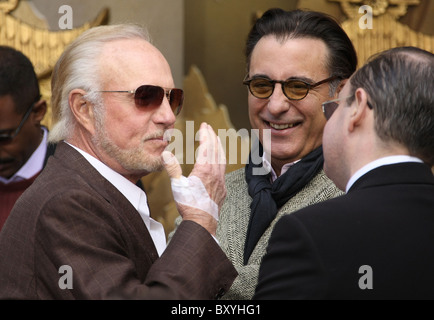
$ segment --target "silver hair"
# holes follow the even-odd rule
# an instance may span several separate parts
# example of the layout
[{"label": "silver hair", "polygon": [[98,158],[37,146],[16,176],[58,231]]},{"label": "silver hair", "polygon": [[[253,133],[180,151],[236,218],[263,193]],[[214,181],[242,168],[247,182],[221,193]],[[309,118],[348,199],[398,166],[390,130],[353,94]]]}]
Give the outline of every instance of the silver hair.
[{"label": "silver hair", "polygon": [[[69,102],[69,93],[75,89],[82,89],[88,93],[83,97],[96,106],[95,112],[102,112],[102,98],[99,92],[101,85],[101,79],[99,79],[99,59],[103,47],[106,43],[118,40],[139,38],[151,42],[147,29],[141,26],[133,24],[119,24],[117,25],[99,26],[87,30],[74,40],[65,50],[57,62],[54,68],[51,82],[52,92],[51,102],[53,119],[54,124],[49,133],[49,141],[54,143],[70,138],[76,125],[76,121],[70,109]],[[102,114],[97,115],[101,120]]]}]

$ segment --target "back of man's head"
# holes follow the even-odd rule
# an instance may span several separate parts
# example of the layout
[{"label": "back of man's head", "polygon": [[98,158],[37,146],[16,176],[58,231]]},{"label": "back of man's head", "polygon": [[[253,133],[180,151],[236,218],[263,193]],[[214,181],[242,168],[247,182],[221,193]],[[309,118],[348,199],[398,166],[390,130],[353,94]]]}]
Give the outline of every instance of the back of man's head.
[{"label": "back of man's head", "polygon": [[[415,47],[398,47],[383,52],[374,56],[361,68],[356,72],[350,80],[352,94],[358,88],[363,88],[369,95],[368,101],[372,104],[375,116],[375,129],[378,136],[384,142],[397,142],[405,146],[413,156],[419,157],[430,166],[434,165],[434,54]],[[350,97],[348,104],[353,101],[355,97]]]},{"label": "back of man's head", "polygon": [[15,105],[17,113],[24,113],[27,108],[34,102],[37,101],[40,94],[38,80],[31,61],[21,52],[7,46],[0,46],[0,96],[11,95]]}]

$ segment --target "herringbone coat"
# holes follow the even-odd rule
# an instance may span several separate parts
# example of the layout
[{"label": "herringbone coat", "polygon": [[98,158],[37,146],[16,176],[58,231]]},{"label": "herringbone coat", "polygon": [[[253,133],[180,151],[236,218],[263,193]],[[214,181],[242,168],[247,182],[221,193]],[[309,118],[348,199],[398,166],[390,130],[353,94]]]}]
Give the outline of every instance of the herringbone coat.
[{"label": "herringbone coat", "polygon": [[248,264],[244,266],[243,259],[244,247],[250,216],[250,206],[252,199],[248,193],[248,187],[245,178],[245,169],[241,168],[226,175],[227,196],[221,210],[217,232],[217,237],[221,247],[235,267],[239,274],[232,286],[223,299],[250,299],[253,297],[257,283],[260,264],[265,254],[271,233],[277,221],[283,216],[291,213],[305,207],[343,194],[325,174],[322,170],[301,190],[283,206],[280,209],[276,217],[261,237],[250,257]]}]

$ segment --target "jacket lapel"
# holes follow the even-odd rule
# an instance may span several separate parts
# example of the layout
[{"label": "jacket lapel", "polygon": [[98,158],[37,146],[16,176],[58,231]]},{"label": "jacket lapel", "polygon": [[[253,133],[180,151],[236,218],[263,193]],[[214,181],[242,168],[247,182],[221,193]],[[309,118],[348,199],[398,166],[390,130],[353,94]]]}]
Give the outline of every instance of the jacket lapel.
[{"label": "jacket lapel", "polygon": [[[103,197],[107,202],[111,204],[115,211],[119,213],[119,218],[125,223],[132,232],[126,234],[130,239],[130,243],[136,246],[133,251],[137,256],[137,260],[142,262],[137,264],[138,269],[143,268],[149,269],[148,263],[143,264],[143,259],[148,260],[150,265],[159,257],[156,248],[148,230],[142,219],[137,211],[127,199],[107,180],[76,150],[65,143],[58,143],[55,154],[60,156],[60,161],[64,161],[64,165],[73,169],[79,173],[85,181]],[[140,274],[146,274],[147,270],[138,270],[145,272]]]}]

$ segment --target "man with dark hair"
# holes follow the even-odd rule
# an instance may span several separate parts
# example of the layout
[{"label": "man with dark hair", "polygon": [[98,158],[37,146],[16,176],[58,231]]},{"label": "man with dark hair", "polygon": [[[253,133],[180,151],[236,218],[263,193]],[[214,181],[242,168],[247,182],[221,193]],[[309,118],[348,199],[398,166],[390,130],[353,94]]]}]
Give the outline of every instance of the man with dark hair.
[{"label": "man with dark hair", "polygon": [[[227,196],[222,208],[217,233],[221,246],[238,271],[239,275],[224,299],[252,299],[255,290],[260,264],[265,254],[270,234],[276,222],[282,217],[308,205],[343,194],[323,173],[322,137],[325,120],[321,110],[321,103],[335,98],[346,81],[356,69],[357,59],[355,50],[348,36],[334,19],[322,13],[298,10],[289,12],[279,9],[270,9],[256,22],[249,34],[246,45],[247,74],[244,83],[248,88],[249,116],[252,128],[259,130],[259,149],[260,163],[253,163],[252,153],[258,154],[258,150],[252,149],[249,161],[245,168],[230,173],[226,176]],[[254,172],[262,168],[268,173],[260,175]]]},{"label": "man with dark hair", "polygon": [[374,57],[351,77],[335,100],[323,103],[324,114],[328,121],[325,127],[323,140],[325,173],[347,194],[303,209],[283,218],[277,223],[269,242],[269,247],[260,270],[255,299],[434,299],[434,252],[432,245],[434,238],[434,178],[430,168],[434,163],[434,54],[412,47],[401,47],[388,50]]},{"label": "man with dark hair", "polygon": [[40,94],[38,82],[32,63],[24,54],[12,48],[5,46],[0,46],[0,205],[0,231],[19,196],[30,186],[42,170],[47,157],[52,152],[47,152],[47,128],[40,126],[46,112],[46,102],[40,99]]}]

